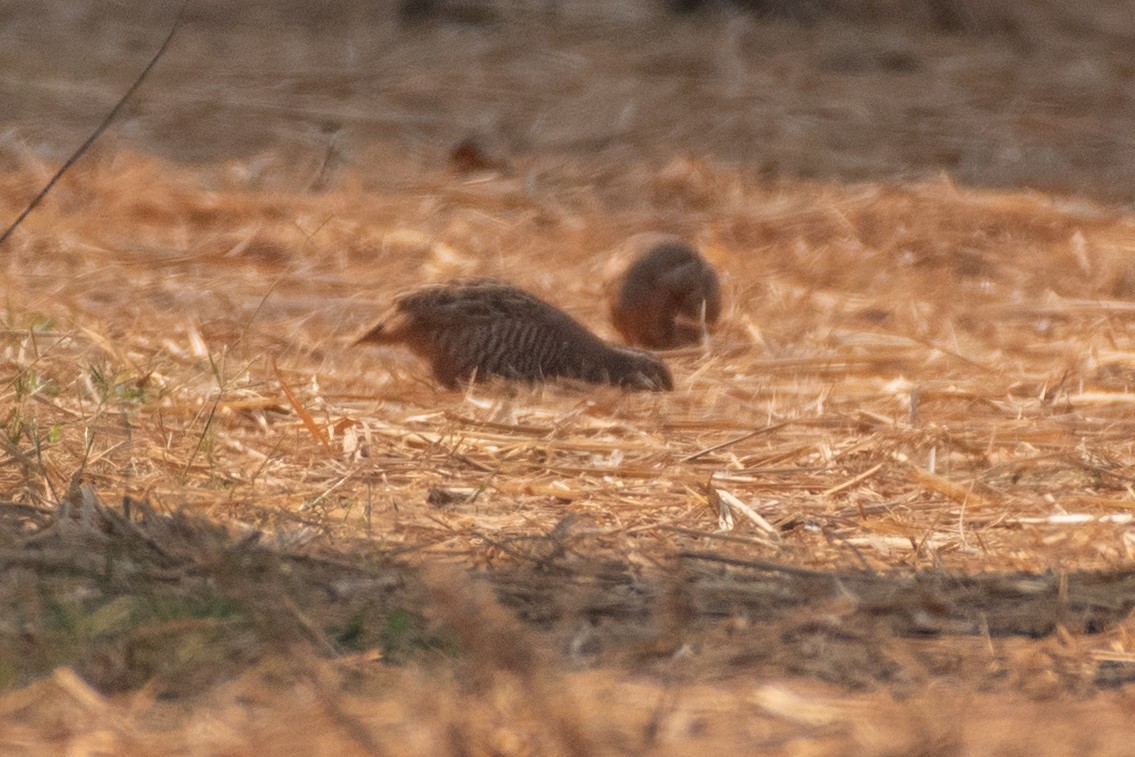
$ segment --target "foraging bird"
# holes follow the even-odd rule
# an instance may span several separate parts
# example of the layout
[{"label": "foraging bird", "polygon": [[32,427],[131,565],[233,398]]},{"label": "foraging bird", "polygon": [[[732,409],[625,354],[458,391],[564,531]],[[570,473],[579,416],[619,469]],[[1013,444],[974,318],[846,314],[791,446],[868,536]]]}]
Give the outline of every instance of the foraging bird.
[{"label": "foraging bird", "polygon": [[628,343],[659,349],[671,348],[699,341],[705,329],[717,321],[721,310],[721,297],[718,277],[712,265],[694,249],[679,238],[667,235],[646,235],[631,240],[630,247],[640,252],[620,278],[611,308],[611,317],[616,328]]},{"label": "foraging bird", "polygon": [[431,364],[433,376],[446,388],[456,389],[461,383],[495,376],[531,382],[558,377],[572,378],[598,384],[612,384],[631,390],[672,390],[672,376],[662,360],[649,352],[612,345],[600,339],[566,313],[517,287],[492,279],[464,279],[402,293],[378,323],[355,342],[384,344],[403,343]]}]

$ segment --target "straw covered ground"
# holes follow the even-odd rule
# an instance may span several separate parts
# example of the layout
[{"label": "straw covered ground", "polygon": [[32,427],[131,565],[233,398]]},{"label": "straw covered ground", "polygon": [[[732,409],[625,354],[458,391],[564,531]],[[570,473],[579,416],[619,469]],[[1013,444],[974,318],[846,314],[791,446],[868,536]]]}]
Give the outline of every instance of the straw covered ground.
[{"label": "straw covered ground", "polygon": [[[390,6],[193,3],[168,55],[108,133],[0,250],[4,308],[0,456],[0,742],[5,753],[77,753],[674,754],[755,750],[769,754],[1127,754],[1131,741],[1135,516],[1135,73],[1128,59],[1135,19],[1125,4],[975,3],[755,3],[756,16],[718,9],[685,18],[630,0],[614,4],[446,3],[400,24]],[[442,390],[408,350],[349,345],[400,290],[463,275],[504,277],[557,304],[609,339],[609,283],[625,262],[621,242],[640,231],[671,231],[694,241],[723,276],[726,306],[720,327],[699,346],[665,353],[676,391],[652,395],[560,384]],[[176,8],[44,2],[45,19],[8,7],[0,36],[0,218],[8,223],[108,110],[162,39]]]}]

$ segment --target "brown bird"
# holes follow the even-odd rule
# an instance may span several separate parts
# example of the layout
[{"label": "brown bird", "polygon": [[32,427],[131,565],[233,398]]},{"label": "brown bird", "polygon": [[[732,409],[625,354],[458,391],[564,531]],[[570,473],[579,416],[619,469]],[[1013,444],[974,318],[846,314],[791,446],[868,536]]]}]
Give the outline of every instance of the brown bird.
[{"label": "brown bird", "polygon": [[431,364],[433,376],[446,388],[456,389],[461,383],[495,376],[530,382],[562,377],[598,384],[612,384],[632,390],[672,390],[672,376],[662,360],[649,352],[612,345],[599,338],[565,312],[512,285],[492,279],[464,279],[402,293],[377,324],[355,342],[385,344],[403,343]]},{"label": "brown bird", "polygon": [[677,237],[665,235],[648,235],[630,242],[631,249],[641,250],[618,282],[611,309],[614,326],[628,343],[658,349],[672,348],[699,341],[706,327],[715,323],[720,315],[721,297],[718,277],[711,264],[694,249]]}]

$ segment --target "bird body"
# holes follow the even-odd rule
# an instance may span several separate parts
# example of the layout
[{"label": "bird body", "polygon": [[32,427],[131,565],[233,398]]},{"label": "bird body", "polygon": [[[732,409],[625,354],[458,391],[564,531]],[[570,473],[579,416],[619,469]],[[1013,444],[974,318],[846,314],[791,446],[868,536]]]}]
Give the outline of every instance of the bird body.
[{"label": "bird body", "polygon": [[698,342],[707,326],[714,324],[720,315],[721,307],[720,285],[715,270],[698,252],[679,238],[666,235],[647,235],[632,240],[631,249],[639,252],[619,280],[611,308],[612,321],[619,332],[628,343],[659,349],[671,348]]},{"label": "bird body", "polygon": [[492,279],[466,279],[425,287],[398,295],[390,309],[357,343],[405,344],[431,365],[433,375],[446,388],[457,388],[462,382],[499,377],[530,382],[562,377],[598,384],[611,384],[634,390],[672,390],[672,377],[662,360],[649,352],[615,346],[599,338],[565,312],[512,285]]}]

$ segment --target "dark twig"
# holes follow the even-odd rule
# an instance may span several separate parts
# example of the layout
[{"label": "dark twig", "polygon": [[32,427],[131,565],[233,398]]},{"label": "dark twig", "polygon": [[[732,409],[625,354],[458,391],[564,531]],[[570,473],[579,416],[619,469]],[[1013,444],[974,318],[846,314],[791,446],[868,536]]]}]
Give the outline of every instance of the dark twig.
[{"label": "dark twig", "polygon": [[172,27],[162,44],[141,73],[100,124],[58,170],[15,220],[0,236],[0,247],[29,214],[35,209],[66,171],[79,160],[94,142],[109,126],[117,116],[128,100],[144,81],[152,69],[164,54],[180,25],[189,0],[184,0]]}]

